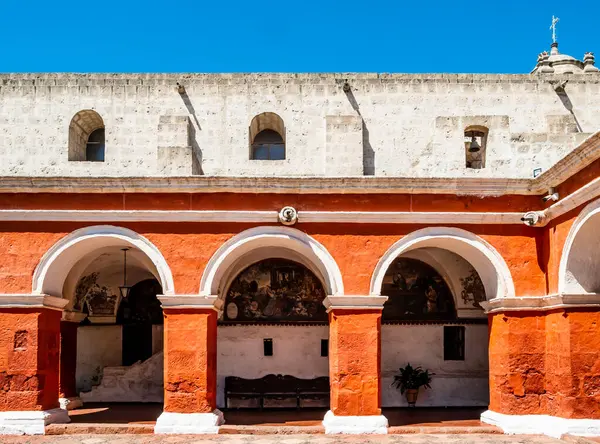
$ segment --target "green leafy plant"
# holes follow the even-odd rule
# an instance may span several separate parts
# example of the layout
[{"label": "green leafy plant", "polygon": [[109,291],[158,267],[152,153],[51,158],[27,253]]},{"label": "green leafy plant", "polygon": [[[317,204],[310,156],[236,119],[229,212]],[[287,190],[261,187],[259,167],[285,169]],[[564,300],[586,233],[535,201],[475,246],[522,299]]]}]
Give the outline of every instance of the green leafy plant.
[{"label": "green leafy plant", "polygon": [[392,386],[400,390],[403,395],[406,390],[423,388],[430,389],[430,385],[432,378],[435,374],[423,369],[421,366],[413,367],[409,363],[403,368],[399,368],[399,373],[394,376],[394,380]]}]

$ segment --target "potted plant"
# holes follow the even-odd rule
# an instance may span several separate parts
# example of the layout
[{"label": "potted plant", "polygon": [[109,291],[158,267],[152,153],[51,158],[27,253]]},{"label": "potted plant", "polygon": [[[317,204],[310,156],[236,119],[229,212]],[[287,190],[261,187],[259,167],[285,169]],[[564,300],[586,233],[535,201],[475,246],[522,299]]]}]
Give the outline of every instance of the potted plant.
[{"label": "potted plant", "polygon": [[394,379],[392,386],[400,390],[401,394],[405,394],[408,403],[410,407],[414,407],[418,396],[419,387],[423,387],[427,389],[431,388],[430,384],[432,379],[435,374],[423,369],[421,366],[413,367],[408,363],[404,368],[400,368],[398,374],[394,375]]}]

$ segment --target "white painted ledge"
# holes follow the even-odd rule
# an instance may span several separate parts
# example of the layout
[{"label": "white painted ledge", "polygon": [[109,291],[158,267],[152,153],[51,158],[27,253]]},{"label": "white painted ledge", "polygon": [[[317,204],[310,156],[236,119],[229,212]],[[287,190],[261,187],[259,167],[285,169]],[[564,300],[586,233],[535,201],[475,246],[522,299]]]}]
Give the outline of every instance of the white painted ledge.
[{"label": "white painted ledge", "polygon": [[218,296],[184,295],[156,295],[161,303],[162,308],[193,309],[214,309],[215,311],[219,311],[220,304],[218,302]]},{"label": "white painted ledge", "polygon": [[386,417],[382,415],[364,416],[337,416],[330,410],[325,415],[323,422],[326,434],[388,434],[388,421]]},{"label": "white painted ledge", "polygon": [[367,296],[329,296],[325,298],[323,302],[328,312],[334,309],[336,310],[340,309],[351,310],[374,309],[382,310],[384,303],[388,300],[388,296],[371,295]]},{"label": "white painted ledge", "polygon": [[80,397],[70,397],[68,398],[59,398],[59,402],[60,408],[67,411],[72,410],[83,407],[83,402]]},{"label": "white painted ledge", "polygon": [[492,299],[488,301],[481,302],[480,304],[486,313],[492,313],[508,311],[545,311],[563,308],[580,308],[591,307],[596,308],[600,307],[600,294],[596,293],[576,294],[559,293],[543,296],[509,297]]},{"label": "white painted ledge", "polygon": [[489,410],[481,414],[481,421],[498,427],[506,434],[543,434],[551,437],[558,438],[566,434],[591,437],[600,436],[600,420],[596,419],[569,419],[546,415],[509,415],[498,413]]},{"label": "white painted ledge", "polygon": [[67,305],[69,301],[65,299],[48,295],[32,294],[0,294],[0,307],[5,308],[45,308],[57,310],[62,310]]},{"label": "white painted ledge", "polygon": [[154,430],[154,434],[217,434],[221,425],[225,423],[223,414],[220,410],[216,409],[211,413],[181,413],[163,412],[157,420]]},{"label": "white painted ledge", "polygon": [[88,315],[84,313],[79,312],[67,311],[63,311],[61,321],[79,323],[85,319]]},{"label": "white painted ledge", "polygon": [[45,411],[16,411],[0,412],[0,435],[45,435],[45,426],[52,423],[69,423],[70,419],[66,410],[58,408]]}]

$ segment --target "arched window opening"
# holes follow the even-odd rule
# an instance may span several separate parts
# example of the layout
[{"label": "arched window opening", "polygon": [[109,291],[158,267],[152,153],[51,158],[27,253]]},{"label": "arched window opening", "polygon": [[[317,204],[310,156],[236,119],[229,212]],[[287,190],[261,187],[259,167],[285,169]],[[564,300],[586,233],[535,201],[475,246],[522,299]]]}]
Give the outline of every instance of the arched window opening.
[{"label": "arched window opening", "polygon": [[326,323],[327,319],[326,310],[323,303],[326,294],[322,284],[316,276],[311,271],[301,264],[285,259],[268,259],[256,263],[246,268],[234,279],[226,294],[223,322],[247,323],[252,322],[319,322]]},{"label": "arched window opening", "polygon": [[71,121],[69,128],[69,134],[68,157],[70,161],[86,161],[103,162],[105,159],[105,128],[103,120],[99,114],[92,110],[82,110],[76,114]]},{"label": "arched window opening", "polygon": [[262,131],[256,136],[252,145],[252,160],[285,160],[285,145],[281,136],[275,131],[267,129]]},{"label": "arched window opening", "polygon": [[278,115],[274,113],[266,112],[254,117],[250,126],[250,160],[285,160],[286,156],[285,141],[285,129],[283,121]]},{"label": "arched window opening", "polygon": [[385,274],[382,290],[382,294],[390,297],[383,307],[383,321],[411,320],[416,321],[441,320],[455,320],[457,316],[452,292],[442,277],[434,268],[419,260],[401,257],[395,260]]},{"label": "arched window opening", "polygon": [[464,139],[466,162],[466,167],[473,169],[481,169],[485,167],[486,150],[488,131],[487,127],[477,126],[470,126],[465,129],[464,135]]},{"label": "arched window opening", "polygon": [[86,161],[92,161],[103,162],[105,159],[105,128],[98,128],[92,132],[88,138],[86,146]]}]

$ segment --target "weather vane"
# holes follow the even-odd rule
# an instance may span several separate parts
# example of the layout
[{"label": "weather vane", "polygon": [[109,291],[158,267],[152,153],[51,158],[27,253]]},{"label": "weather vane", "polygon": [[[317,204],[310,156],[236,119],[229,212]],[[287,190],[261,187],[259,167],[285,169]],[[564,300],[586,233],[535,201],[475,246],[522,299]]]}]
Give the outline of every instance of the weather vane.
[{"label": "weather vane", "polygon": [[557,39],[556,38],[556,25],[560,19],[557,17],[552,16],[552,23],[550,27],[550,28],[552,31],[552,37],[553,43],[556,43]]}]

